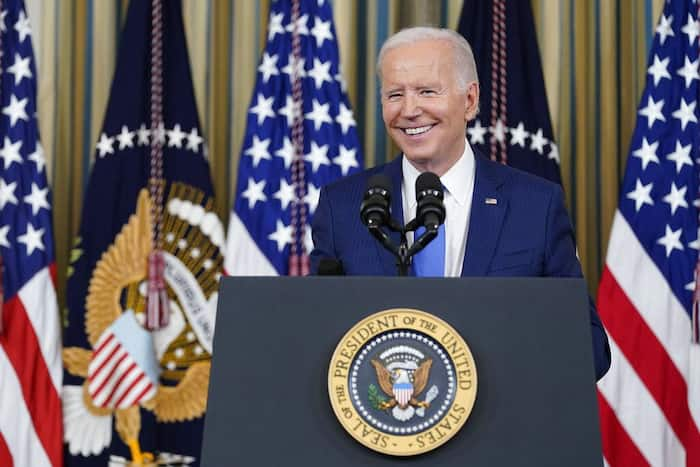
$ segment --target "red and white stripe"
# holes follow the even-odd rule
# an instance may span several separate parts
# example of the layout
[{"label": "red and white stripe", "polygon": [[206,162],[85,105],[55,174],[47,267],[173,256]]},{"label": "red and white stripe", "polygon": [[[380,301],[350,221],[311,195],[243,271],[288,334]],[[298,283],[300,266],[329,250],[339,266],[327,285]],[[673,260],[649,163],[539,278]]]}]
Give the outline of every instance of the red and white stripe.
[{"label": "red and white stripe", "polygon": [[4,303],[2,317],[3,331],[0,335],[0,414],[0,466],[62,466],[62,428],[60,394],[62,375],[59,316],[52,276],[47,268],[40,271],[21,288],[19,293]]},{"label": "red and white stripe", "polygon": [[610,340],[612,355],[611,370],[598,384],[604,458],[610,466],[646,465],[663,466],[700,466],[700,436],[697,419],[693,417],[691,409],[700,403],[700,392],[688,388],[693,382],[690,366],[697,365],[697,345],[691,343],[691,329],[690,318],[661,273],[639,242],[628,222],[618,211],[614,219],[605,267],[598,294],[598,308]]},{"label": "red and white stripe", "polygon": [[155,396],[156,388],[142,369],[111,332],[105,332],[98,341],[91,361],[88,368],[88,391],[95,405],[101,407],[124,409]]}]

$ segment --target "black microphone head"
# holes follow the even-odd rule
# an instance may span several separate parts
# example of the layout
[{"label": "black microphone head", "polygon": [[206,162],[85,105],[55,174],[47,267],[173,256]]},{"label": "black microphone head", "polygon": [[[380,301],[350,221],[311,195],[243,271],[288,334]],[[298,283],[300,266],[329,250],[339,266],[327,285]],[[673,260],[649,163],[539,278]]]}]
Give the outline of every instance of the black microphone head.
[{"label": "black microphone head", "polygon": [[390,178],[384,174],[380,173],[372,175],[368,180],[367,185],[368,191],[374,188],[379,189],[385,190],[389,199],[391,194],[392,188],[392,183]]},{"label": "black microphone head", "polygon": [[441,182],[438,176],[431,172],[423,172],[417,177],[415,185],[416,196],[424,196],[425,192],[432,191],[433,195],[443,199],[443,190]]},{"label": "black microphone head", "polygon": [[446,213],[443,201],[444,195],[442,185],[438,176],[431,172],[423,172],[418,177],[415,184],[417,205],[417,217],[420,221],[420,225],[434,229],[444,222]]},{"label": "black microphone head", "polygon": [[392,185],[390,180],[385,174],[375,174],[369,178],[367,185],[367,189],[364,195],[360,210],[361,219],[364,224],[370,226],[378,226],[390,223],[390,209]]}]

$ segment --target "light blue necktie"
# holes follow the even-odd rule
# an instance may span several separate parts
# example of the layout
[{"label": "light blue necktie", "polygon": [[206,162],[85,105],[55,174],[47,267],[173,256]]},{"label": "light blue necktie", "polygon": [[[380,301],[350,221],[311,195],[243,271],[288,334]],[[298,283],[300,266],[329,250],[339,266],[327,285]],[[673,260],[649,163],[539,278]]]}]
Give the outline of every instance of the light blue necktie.
[{"label": "light blue necktie", "polygon": [[[438,231],[438,235],[422,250],[414,256],[413,261],[415,276],[424,277],[444,277],[445,261],[445,229],[444,224],[440,224]],[[415,238],[420,237],[425,231],[425,227],[419,227],[415,233]]]}]

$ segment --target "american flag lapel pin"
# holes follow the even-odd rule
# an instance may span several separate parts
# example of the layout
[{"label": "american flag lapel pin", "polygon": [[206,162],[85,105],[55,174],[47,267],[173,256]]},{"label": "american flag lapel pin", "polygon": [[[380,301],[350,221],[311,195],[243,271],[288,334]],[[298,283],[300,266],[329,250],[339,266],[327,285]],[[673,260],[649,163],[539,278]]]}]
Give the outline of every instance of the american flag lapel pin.
[{"label": "american flag lapel pin", "polygon": [[497,205],[497,199],[493,198],[491,198],[487,197],[485,200],[485,204],[490,205]]}]

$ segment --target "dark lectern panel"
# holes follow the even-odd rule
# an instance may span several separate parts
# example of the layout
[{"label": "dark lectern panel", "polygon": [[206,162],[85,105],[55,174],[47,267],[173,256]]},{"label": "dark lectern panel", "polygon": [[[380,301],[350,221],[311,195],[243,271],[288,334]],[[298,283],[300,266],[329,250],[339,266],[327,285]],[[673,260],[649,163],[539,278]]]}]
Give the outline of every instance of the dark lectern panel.
[{"label": "dark lectern panel", "polygon": [[[322,277],[318,278],[224,278],[221,287],[203,454],[203,466],[396,466],[570,466],[600,466],[602,462],[595,391],[587,295],[582,279],[447,279]],[[332,411],[327,393],[327,369],[332,353],[343,334],[362,318],[380,310],[403,307],[420,309],[446,320],[466,339],[477,362],[478,390],[475,407],[465,426],[455,437],[436,450],[413,458],[395,458],[378,454],[357,443],[341,428]]]}]

